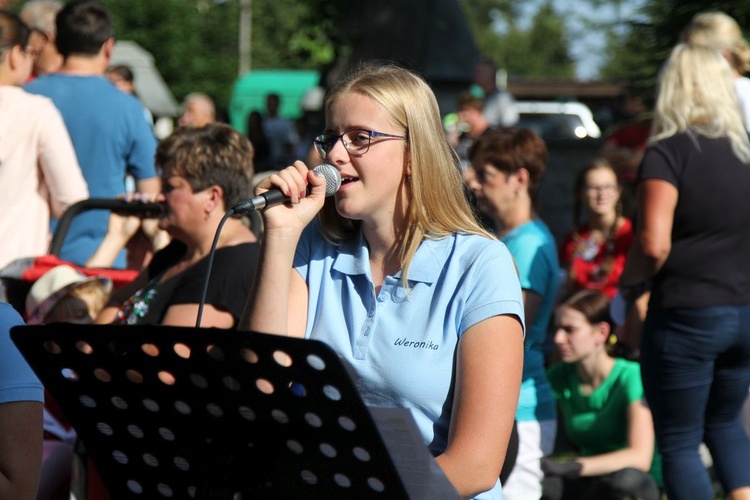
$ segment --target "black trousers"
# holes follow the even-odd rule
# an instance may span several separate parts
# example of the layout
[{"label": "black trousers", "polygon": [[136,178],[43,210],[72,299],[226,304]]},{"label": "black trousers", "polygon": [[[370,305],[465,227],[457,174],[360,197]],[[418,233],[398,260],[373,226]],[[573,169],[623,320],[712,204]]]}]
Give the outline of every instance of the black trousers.
[{"label": "black trousers", "polygon": [[542,500],[621,500],[625,499],[644,500],[659,500],[661,496],[660,490],[653,477],[649,474],[634,468],[626,468],[607,475],[575,478],[563,478],[555,476],[544,477]]}]

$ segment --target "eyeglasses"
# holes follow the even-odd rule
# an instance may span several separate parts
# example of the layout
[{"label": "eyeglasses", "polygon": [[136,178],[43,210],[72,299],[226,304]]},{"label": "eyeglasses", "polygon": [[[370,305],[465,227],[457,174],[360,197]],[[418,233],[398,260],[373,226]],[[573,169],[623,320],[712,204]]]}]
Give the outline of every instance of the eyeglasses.
[{"label": "eyeglasses", "polygon": [[26,51],[32,55],[36,60],[42,52],[49,41],[49,36],[44,32],[38,29],[34,28],[31,33]]},{"label": "eyeglasses", "polygon": [[29,46],[28,46],[23,50],[35,60],[38,59],[44,47],[40,48],[36,48]]},{"label": "eyeglasses", "polygon": [[12,45],[4,46],[0,47],[0,56],[3,56],[5,53],[9,51],[18,44],[14,44]]},{"label": "eyeglasses", "polygon": [[326,160],[328,154],[333,148],[337,141],[341,140],[344,146],[349,153],[356,156],[361,156],[367,153],[374,137],[381,137],[406,140],[407,136],[397,135],[362,129],[350,129],[338,135],[334,134],[323,134],[316,137],[313,142],[316,150],[322,160]]},{"label": "eyeglasses", "polygon": [[[41,51],[42,50],[34,50],[30,45],[23,48],[24,53],[31,55],[35,60]],[[3,56],[7,52],[8,52],[15,47],[21,45],[17,44],[3,47],[0,47],[0,56]]]},{"label": "eyeglasses", "polygon": [[618,190],[619,186],[615,184],[607,184],[603,185],[587,185],[583,188],[589,193],[612,193]]}]

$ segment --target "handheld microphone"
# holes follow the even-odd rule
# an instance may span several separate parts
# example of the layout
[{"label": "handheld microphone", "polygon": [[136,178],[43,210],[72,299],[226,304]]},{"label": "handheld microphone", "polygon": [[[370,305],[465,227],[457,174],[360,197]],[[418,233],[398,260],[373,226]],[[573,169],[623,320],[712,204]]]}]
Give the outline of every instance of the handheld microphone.
[{"label": "handheld microphone", "polygon": [[[212,245],[208,256],[207,267],[201,297],[199,303],[196,321],[196,329],[201,326],[202,315],[206,298],[213,261],[221,230],[224,224],[232,215],[249,213],[286,202],[288,199],[278,188],[274,188],[260,195],[245,200],[239,203],[227,211],[221,220],[215,233]],[[326,189],[325,196],[330,198],[339,188],[342,181],[339,171],[333,166],[329,164],[320,164],[312,170],[326,179]]]},{"label": "handheld microphone", "polygon": [[[231,214],[244,214],[285,203],[289,198],[284,195],[281,190],[277,188],[273,188],[262,194],[245,200],[237,204],[229,210]],[[339,172],[333,165],[323,163],[317,166],[312,170],[326,179],[326,189],[325,196],[328,197],[336,193],[341,184],[341,177]]]}]

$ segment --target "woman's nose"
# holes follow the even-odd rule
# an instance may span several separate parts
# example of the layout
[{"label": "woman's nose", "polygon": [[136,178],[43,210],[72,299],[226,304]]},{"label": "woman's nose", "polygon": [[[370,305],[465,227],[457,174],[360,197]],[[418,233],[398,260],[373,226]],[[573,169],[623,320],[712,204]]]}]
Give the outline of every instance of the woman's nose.
[{"label": "woman's nose", "polygon": [[556,345],[561,343],[564,342],[565,336],[565,331],[561,328],[557,328],[554,333],[553,337],[553,341]]},{"label": "woman's nose", "polygon": [[337,163],[344,163],[349,161],[349,153],[344,145],[343,138],[339,138],[333,145],[326,155],[328,162],[336,164]]}]

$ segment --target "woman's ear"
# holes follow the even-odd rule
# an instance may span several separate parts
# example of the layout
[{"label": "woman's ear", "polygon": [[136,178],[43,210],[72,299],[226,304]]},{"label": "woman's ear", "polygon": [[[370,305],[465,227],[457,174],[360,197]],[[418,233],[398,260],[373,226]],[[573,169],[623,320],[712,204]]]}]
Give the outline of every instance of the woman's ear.
[{"label": "woman's ear", "polygon": [[516,196],[520,193],[524,191],[528,191],[529,179],[530,179],[528,170],[524,168],[519,168],[518,170],[512,173],[506,175],[506,177],[513,187],[513,190]]},{"label": "woman's ear", "polygon": [[207,189],[209,196],[206,205],[206,210],[209,214],[218,208],[225,212],[226,208],[224,205],[224,195],[223,188],[217,185],[213,185]]},{"label": "woman's ear", "polygon": [[412,174],[411,167],[411,163],[409,151],[407,146],[404,151],[404,165],[405,177],[410,178]]},{"label": "woman's ear", "polygon": [[530,179],[530,175],[529,171],[525,168],[521,168],[514,174],[517,176],[519,184],[520,184],[524,187],[528,187],[529,185]]},{"label": "woman's ear", "polygon": [[15,70],[23,61],[26,56],[24,48],[19,45],[15,45],[8,50],[7,54],[9,65],[11,70]]},{"label": "woman's ear", "polygon": [[611,328],[610,324],[604,321],[602,321],[596,324],[597,332],[597,339],[601,341],[602,344],[606,344],[608,340],[611,333]]}]

